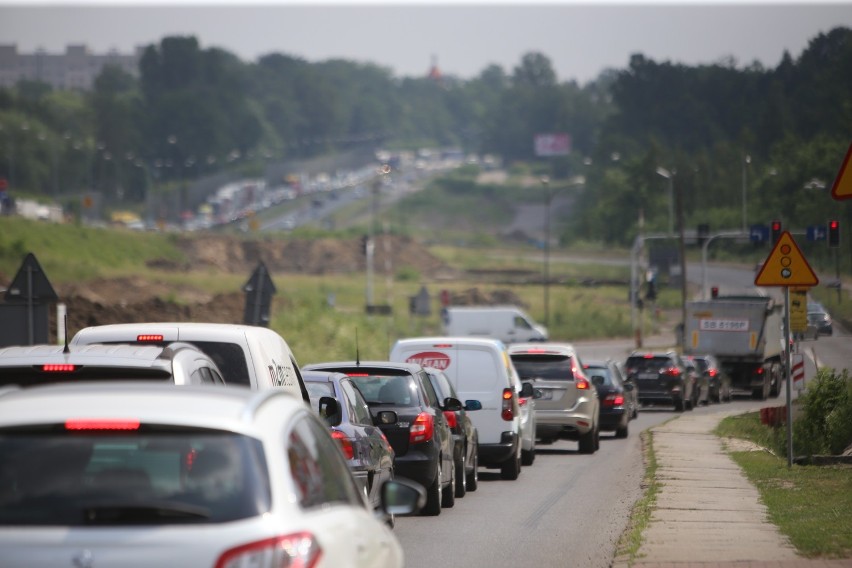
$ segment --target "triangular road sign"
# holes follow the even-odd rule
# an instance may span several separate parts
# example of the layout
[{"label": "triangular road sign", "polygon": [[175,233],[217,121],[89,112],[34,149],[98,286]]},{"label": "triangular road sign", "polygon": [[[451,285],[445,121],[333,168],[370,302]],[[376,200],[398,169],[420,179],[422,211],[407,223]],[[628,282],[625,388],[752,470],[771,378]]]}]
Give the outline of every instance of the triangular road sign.
[{"label": "triangular road sign", "polygon": [[832,186],[831,195],[833,199],[838,200],[852,199],[852,172],[849,167],[850,163],[850,157],[852,157],[852,145],[851,143],[840,169]]},{"label": "triangular road sign", "polygon": [[5,302],[22,302],[31,301],[43,303],[56,302],[59,298],[33,253],[28,253],[14,278],[5,293]]},{"label": "triangular road sign", "polygon": [[755,286],[814,286],[818,284],[818,279],[789,232],[784,230],[754,280]]}]

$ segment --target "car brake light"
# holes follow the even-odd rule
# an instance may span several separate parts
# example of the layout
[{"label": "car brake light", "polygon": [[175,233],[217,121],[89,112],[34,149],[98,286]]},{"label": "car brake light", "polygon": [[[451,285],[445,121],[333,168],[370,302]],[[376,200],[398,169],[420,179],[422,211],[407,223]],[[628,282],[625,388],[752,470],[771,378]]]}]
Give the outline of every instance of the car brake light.
[{"label": "car brake light", "polygon": [[140,426],[140,421],[132,419],[70,419],[65,422],[65,430],[138,430]]},{"label": "car brake light", "polygon": [[61,373],[70,372],[74,372],[77,368],[77,366],[73,364],[45,364],[40,367],[43,372],[57,372]]},{"label": "car brake light", "polygon": [[421,412],[415,419],[410,428],[409,443],[413,444],[426,442],[431,440],[434,434],[434,420],[432,415],[426,412]]},{"label": "car brake light", "polygon": [[643,358],[648,359],[653,359],[654,357],[654,355],[652,354],[645,354],[643,357]]},{"label": "car brake light", "polygon": [[755,373],[758,374],[762,374],[764,373],[764,369],[762,366],[755,368]]},{"label": "car brake light", "polygon": [[443,349],[447,349],[453,347],[453,345],[451,344],[437,344],[433,345],[433,348]]},{"label": "car brake light", "polygon": [[164,336],[161,334],[141,334],[137,336],[136,341],[141,343],[160,342],[164,342]]},{"label": "car brake light", "polygon": [[502,409],[501,416],[504,421],[512,421],[514,417],[515,391],[511,388],[504,388],[502,396]]},{"label": "car brake light", "polygon": [[225,551],[217,560],[214,568],[239,568],[245,566],[268,566],[298,568],[312,568],[316,566],[322,554],[322,550],[316,538],[309,531],[279,536],[238,546]]},{"label": "car brake light", "polygon": [[347,460],[354,459],[354,448],[351,439],[347,437],[345,433],[341,431],[332,429],[331,432],[332,437],[338,442],[338,444]]},{"label": "car brake light", "polygon": [[603,405],[607,407],[612,407],[623,406],[625,400],[623,395],[613,393],[606,396],[603,401]]},{"label": "car brake light", "polygon": [[663,371],[666,375],[673,377],[678,377],[682,374],[681,373],[680,369],[676,367],[672,367],[668,368]]},{"label": "car brake light", "polygon": [[458,425],[458,421],[456,415],[454,411],[444,411],[443,413],[445,417],[450,428],[455,429]]},{"label": "car brake light", "polygon": [[716,376],[718,374],[718,370],[714,369],[710,369],[709,368],[708,373],[711,378]]},{"label": "car brake light", "polygon": [[518,403],[520,407],[521,407],[525,406],[528,402],[528,398],[523,397],[519,397],[518,399]]},{"label": "car brake light", "polygon": [[367,377],[370,375],[366,373],[347,373],[347,376],[352,377]]},{"label": "car brake light", "polygon": [[590,384],[588,380],[582,377],[578,377],[576,381],[575,387],[579,390],[587,390],[590,388]]}]

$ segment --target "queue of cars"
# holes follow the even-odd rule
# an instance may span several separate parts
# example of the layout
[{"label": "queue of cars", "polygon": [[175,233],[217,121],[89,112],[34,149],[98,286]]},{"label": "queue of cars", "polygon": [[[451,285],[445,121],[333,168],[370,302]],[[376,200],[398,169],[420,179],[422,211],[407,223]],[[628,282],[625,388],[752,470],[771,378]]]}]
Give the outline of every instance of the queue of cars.
[{"label": "queue of cars", "polygon": [[[479,487],[479,467],[498,469],[502,479],[513,480],[535,460],[535,447],[562,439],[577,441],[580,454],[593,454],[599,449],[601,430],[625,439],[642,402],[669,402],[678,410],[694,407],[704,392],[707,401],[729,397],[712,359],[683,360],[675,353],[630,355],[625,367],[613,360],[584,362],[572,344],[548,342],[505,345],[501,340],[478,337],[421,337],[397,340],[387,360],[314,363],[300,367],[283,338],[271,330],[251,326],[154,322],[91,327],[80,331],[66,346],[13,347],[0,350],[0,543],[4,550],[4,566],[93,565],[99,564],[150,565],[164,549],[186,566],[296,565],[402,566],[402,552],[391,531],[396,515],[436,515]],[[130,542],[145,544],[145,554],[133,551]]]}]

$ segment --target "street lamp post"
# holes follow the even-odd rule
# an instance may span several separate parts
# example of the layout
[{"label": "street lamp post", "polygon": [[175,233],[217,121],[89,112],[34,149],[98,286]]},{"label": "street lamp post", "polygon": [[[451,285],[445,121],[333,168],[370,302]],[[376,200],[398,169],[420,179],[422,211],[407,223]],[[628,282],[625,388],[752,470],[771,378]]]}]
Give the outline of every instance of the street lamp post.
[{"label": "street lamp post", "polygon": [[544,324],[546,328],[549,324],[549,259],[550,237],[550,210],[553,194],[549,183],[550,181],[548,176],[541,176],[541,182],[546,194],[544,228],[544,317]]},{"label": "street lamp post", "polygon": [[673,182],[676,171],[673,169],[670,171],[662,167],[657,167],[656,173],[662,177],[668,179],[669,184],[669,226],[668,231],[669,235],[674,234],[674,193]]},{"label": "street lamp post", "polygon": [[747,224],[747,167],[751,161],[750,155],[745,155],[742,164],[742,229],[743,233],[747,232],[748,225]]}]

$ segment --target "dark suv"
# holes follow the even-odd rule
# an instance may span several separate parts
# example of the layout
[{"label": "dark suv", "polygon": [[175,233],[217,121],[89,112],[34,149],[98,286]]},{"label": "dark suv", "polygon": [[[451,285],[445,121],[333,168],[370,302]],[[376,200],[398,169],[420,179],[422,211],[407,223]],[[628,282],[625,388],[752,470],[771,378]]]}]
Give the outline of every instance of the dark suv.
[{"label": "dark suv", "polygon": [[692,409],[694,397],[693,391],[694,383],[684,363],[678,353],[673,351],[665,352],[633,352],[627,359],[625,363],[625,370],[629,379],[635,381],[638,391],[638,396],[640,404],[672,404],[678,412]]},{"label": "dark suv", "polygon": [[[455,503],[456,479],[454,468],[454,437],[443,411],[461,411],[462,405],[458,399],[446,398],[441,401],[422,367],[415,364],[380,361],[349,361],[312,364],[303,366],[302,370],[334,371],[347,374],[366,400],[374,421],[385,435],[394,451],[394,475],[411,479],[423,485],[427,491],[427,502],[421,513],[426,515],[439,515],[442,507],[451,508]],[[385,419],[393,414],[382,411],[394,411],[397,417],[396,421]]]}]

